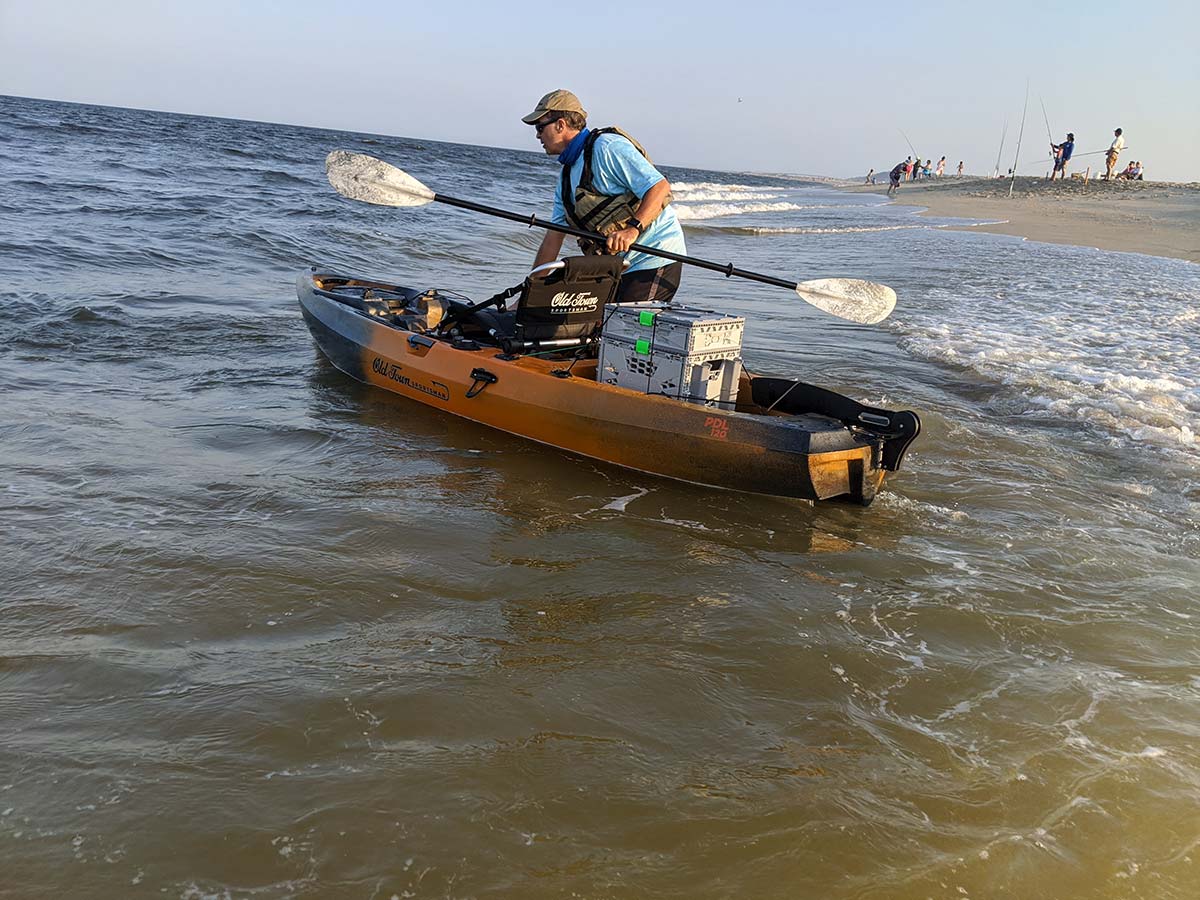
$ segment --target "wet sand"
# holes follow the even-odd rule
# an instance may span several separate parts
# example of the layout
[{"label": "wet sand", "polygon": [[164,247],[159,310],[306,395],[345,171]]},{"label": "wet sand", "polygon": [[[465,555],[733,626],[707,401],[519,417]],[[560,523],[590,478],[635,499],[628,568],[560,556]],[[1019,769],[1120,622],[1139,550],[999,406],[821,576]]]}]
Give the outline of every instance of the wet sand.
[{"label": "wet sand", "polygon": [[[1091,180],[1087,185],[1078,180],[1047,182],[1043,177],[1018,177],[1010,199],[1008,180],[964,177],[901,184],[895,202],[927,208],[923,215],[980,219],[999,223],[972,227],[971,230],[1021,236],[1032,240],[1148,254],[1200,262],[1200,183],[1132,182]],[[885,172],[877,185],[845,184],[844,189],[855,192],[886,194],[887,177]]]}]

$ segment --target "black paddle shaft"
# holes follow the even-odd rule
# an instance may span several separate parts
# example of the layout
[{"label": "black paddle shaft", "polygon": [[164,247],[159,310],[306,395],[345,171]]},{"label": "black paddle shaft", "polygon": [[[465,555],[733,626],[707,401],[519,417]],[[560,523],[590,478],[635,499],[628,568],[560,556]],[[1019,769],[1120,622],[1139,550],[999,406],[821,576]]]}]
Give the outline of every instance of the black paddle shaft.
[{"label": "black paddle shaft", "polygon": [[[526,216],[496,208],[440,194],[434,194],[433,200],[450,205],[549,230],[580,238],[604,242],[606,238],[598,234],[540,219],[533,215]],[[641,245],[631,244],[631,250],[703,268],[723,274],[727,277],[735,276],[795,291],[797,283],[737,268],[730,264],[722,265],[705,260]]]}]

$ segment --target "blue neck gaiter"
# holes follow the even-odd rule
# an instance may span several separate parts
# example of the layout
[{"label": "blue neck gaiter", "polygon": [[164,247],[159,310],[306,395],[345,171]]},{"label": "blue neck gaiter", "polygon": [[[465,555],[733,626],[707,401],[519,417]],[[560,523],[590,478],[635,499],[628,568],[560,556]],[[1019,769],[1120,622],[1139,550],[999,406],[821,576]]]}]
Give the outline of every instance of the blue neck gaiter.
[{"label": "blue neck gaiter", "polygon": [[574,138],[563,152],[558,157],[558,161],[564,166],[570,167],[578,158],[582,152],[590,129],[585,128]]}]

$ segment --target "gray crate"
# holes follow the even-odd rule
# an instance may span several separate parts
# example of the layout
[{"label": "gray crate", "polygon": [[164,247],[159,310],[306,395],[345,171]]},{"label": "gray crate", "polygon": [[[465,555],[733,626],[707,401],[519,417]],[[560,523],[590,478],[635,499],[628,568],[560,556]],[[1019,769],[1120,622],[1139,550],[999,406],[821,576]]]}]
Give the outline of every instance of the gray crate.
[{"label": "gray crate", "polygon": [[656,352],[664,351],[682,355],[728,351],[740,354],[745,317],[729,316],[716,312],[677,306],[639,305],[608,306],[605,311],[604,336],[626,341],[632,343],[639,340],[649,341]]},{"label": "gray crate", "polygon": [[605,335],[601,342],[597,374],[598,381],[649,394],[662,394],[673,398],[730,408],[736,400],[741,372],[741,361],[737,351],[721,351],[684,355],[650,348],[646,341],[639,343]]}]

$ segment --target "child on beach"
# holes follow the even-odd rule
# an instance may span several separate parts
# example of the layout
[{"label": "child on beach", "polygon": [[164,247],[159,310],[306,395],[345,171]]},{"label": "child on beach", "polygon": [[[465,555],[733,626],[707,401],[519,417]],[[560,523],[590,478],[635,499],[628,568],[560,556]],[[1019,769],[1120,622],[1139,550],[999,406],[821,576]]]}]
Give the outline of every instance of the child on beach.
[{"label": "child on beach", "polygon": [[1117,179],[1130,180],[1143,180],[1143,170],[1140,161],[1131,161],[1125,170],[1124,170],[1116,176]]}]

